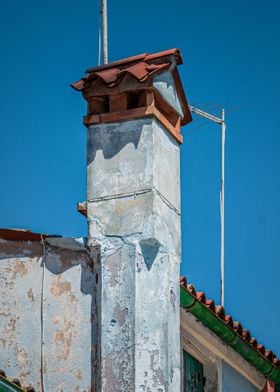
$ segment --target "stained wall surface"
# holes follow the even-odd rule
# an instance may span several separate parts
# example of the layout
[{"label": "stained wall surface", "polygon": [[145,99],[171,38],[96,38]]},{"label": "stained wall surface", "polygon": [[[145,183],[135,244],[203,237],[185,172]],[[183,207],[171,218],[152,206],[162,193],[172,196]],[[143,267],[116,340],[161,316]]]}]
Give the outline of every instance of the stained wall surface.
[{"label": "stained wall surface", "polygon": [[1,304],[0,315],[0,368],[4,370],[8,376],[20,379],[22,385],[33,385],[36,391],[90,391],[92,383],[92,361],[94,354],[95,323],[92,319],[94,308],[93,282],[94,278],[92,259],[87,250],[80,244],[70,239],[49,239],[42,242],[20,242],[0,240],[0,300]]},{"label": "stained wall surface", "polygon": [[116,123],[97,124],[88,128],[87,194],[87,214],[89,226],[89,246],[97,244],[101,247],[98,288],[100,308],[98,344],[101,355],[97,370],[97,385],[96,390],[104,392],[118,391],[135,392],[178,392],[180,388],[180,380],[179,287],[178,283],[181,251],[180,198],[180,153],[179,144],[159,122],[153,118],[145,118]]}]

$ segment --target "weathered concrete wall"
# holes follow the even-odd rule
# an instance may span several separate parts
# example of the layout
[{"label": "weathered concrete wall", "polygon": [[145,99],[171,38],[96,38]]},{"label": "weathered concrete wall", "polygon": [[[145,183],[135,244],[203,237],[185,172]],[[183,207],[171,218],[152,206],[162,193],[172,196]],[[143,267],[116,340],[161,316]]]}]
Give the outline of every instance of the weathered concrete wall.
[{"label": "weathered concrete wall", "polygon": [[19,378],[23,385],[32,384],[37,391],[73,391],[77,392],[90,391],[93,382],[92,365],[94,354],[92,348],[96,346],[96,324],[92,315],[95,314],[94,275],[92,259],[84,247],[70,239],[48,239],[44,245],[39,242],[17,242],[0,240],[0,294],[1,302],[0,335],[0,368],[4,369],[10,377]]},{"label": "weathered concrete wall", "polygon": [[181,243],[180,222],[180,196],[179,145],[156,120],[147,118],[114,124],[102,124],[88,128],[88,188],[87,208],[89,227],[89,246],[100,246],[100,261],[98,287],[101,308],[97,314],[99,321],[99,331],[98,348],[100,355],[97,390],[104,392],[114,391],[173,392],[180,390],[180,344],[179,321],[179,285],[178,285]]},{"label": "weathered concrete wall", "polygon": [[174,108],[182,118],[183,116],[182,103],[181,103],[176,90],[174,80],[171,72],[169,70],[161,74],[157,75],[156,75],[153,81],[153,85],[159,92],[166,101],[169,102],[170,106]]},{"label": "weathered concrete wall", "polygon": [[225,392],[234,392],[238,391],[247,392],[257,392],[261,390],[257,388],[246,379],[239,373],[223,361],[222,366],[222,391]]}]

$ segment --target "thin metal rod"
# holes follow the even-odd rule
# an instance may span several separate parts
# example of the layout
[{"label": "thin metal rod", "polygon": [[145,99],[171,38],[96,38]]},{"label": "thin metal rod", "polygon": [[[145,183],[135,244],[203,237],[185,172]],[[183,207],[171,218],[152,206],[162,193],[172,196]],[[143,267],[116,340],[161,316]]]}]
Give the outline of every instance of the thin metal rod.
[{"label": "thin metal rod", "polygon": [[221,271],[220,280],[220,301],[222,306],[224,306],[224,301],[225,295],[224,291],[225,283],[225,245],[224,247],[225,239],[225,213],[224,209],[225,201],[224,193],[225,181],[225,144],[226,130],[225,115],[225,111],[223,108],[221,118],[212,115],[202,110],[189,105],[190,111],[200,116],[208,119],[212,121],[221,125],[221,176],[220,199],[220,209],[221,231],[221,237],[220,244],[221,248],[220,253],[220,267]]},{"label": "thin metal rod", "polygon": [[108,64],[108,33],[107,14],[107,0],[101,0],[101,5],[102,25],[102,37],[103,57],[103,64]]},{"label": "thin metal rod", "polygon": [[210,120],[215,122],[221,125],[223,120],[204,111],[200,109],[194,107],[190,105],[189,106],[190,111],[196,114],[209,119]]},{"label": "thin metal rod", "polygon": [[101,40],[102,41],[101,22],[102,18],[102,12],[101,10],[102,8],[100,3],[100,8],[99,23],[98,40],[98,66],[102,65],[101,64],[101,56],[102,44]]},{"label": "thin metal rod", "polygon": [[221,278],[220,287],[221,305],[224,306],[224,300],[225,292],[224,294],[225,278],[225,265],[224,244],[225,240],[224,236],[225,220],[224,208],[225,204],[224,190],[225,184],[225,142],[226,132],[225,115],[225,111],[226,110],[222,109],[222,115],[221,144],[221,178],[220,201],[221,224]]}]

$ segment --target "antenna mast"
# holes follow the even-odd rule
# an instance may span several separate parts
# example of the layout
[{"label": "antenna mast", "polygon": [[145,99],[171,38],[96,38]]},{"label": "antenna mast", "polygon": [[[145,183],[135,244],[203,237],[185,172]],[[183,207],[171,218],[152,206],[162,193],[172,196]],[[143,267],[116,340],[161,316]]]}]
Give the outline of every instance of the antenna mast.
[{"label": "antenna mast", "polygon": [[101,10],[100,8],[101,17],[101,21],[102,39],[103,59],[103,64],[108,64],[108,33],[107,14],[107,0],[101,0],[101,5],[100,3]]},{"label": "antenna mast", "polygon": [[221,132],[221,180],[220,199],[220,203],[221,225],[221,281],[220,286],[221,284],[220,291],[221,301],[221,305],[224,306],[224,272],[225,268],[224,261],[224,194],[225,172],[225,133],[226,129],[225,118],[225,111],[226,110],[222,109],[222,114],[221,118],[222,122],[221,124],[222,128]]},{"label": "antenna mast", "polygon": [[220,264],[221,271],[220,284],[220,297],[221,305],[224,306],[224,278],[225,274],[224,273],[225,269],[224,246],[224,203],[224,195],[225,173],[225,133],[226,129],[225,116],[225,111],[223,108],[222,111],[221,118],[219,118],[203,111],[202,110],[189,105],[190,111],[202,117],[206,118],[210,120],[221,125],[221,176],[220,199],[220,207],[221,229],[221,248],[220,255],[221,259]]}]

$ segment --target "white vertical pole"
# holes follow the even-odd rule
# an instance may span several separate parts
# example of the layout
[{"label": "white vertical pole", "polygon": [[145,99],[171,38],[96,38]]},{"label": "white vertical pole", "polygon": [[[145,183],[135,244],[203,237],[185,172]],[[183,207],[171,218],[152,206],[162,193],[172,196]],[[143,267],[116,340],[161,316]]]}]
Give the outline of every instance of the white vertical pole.
[{"label": "white vertical pole", "polygon": [[222,125],[221,134],[221,178],[220,201],[221,224],[221,282],[220,289],[221,301],[221,305],[224,306],[224,277],[225,273],[224,254],[224,197],[225,175],[225,134],[226,130],[225,117],[225,111],[226,110],[222,109],[222,120],[221,127]]},{"label": "white vertical pole", "polygon": [[220,301],[222,306],[224,306],[224,286],[225,268],[224,245],[225,241],[224,234],[225,230],[224,217],[225,216],[224,211],[224,197],[225,175],[225,146],[226,130],[225,115],[225,111],[226,110],[222,109],[222,114],[221,118],[212,115],[192,106],[189,106],[191,112],[196,113],[196,114],[206,118],[221,125],[221,174],[220,197],[220,207],[221,229],[221,249],[220,253],[221,253],[220,267],[221,271],[220,280]]},{"label": "white vertical pole", "polygon": [[108,62],[108,34],[107,15],[107,0],[101,0],[101,4],[102,24],[102,36],[103,40],[102,44],[103,48],[103,64],[107,64]]}]

